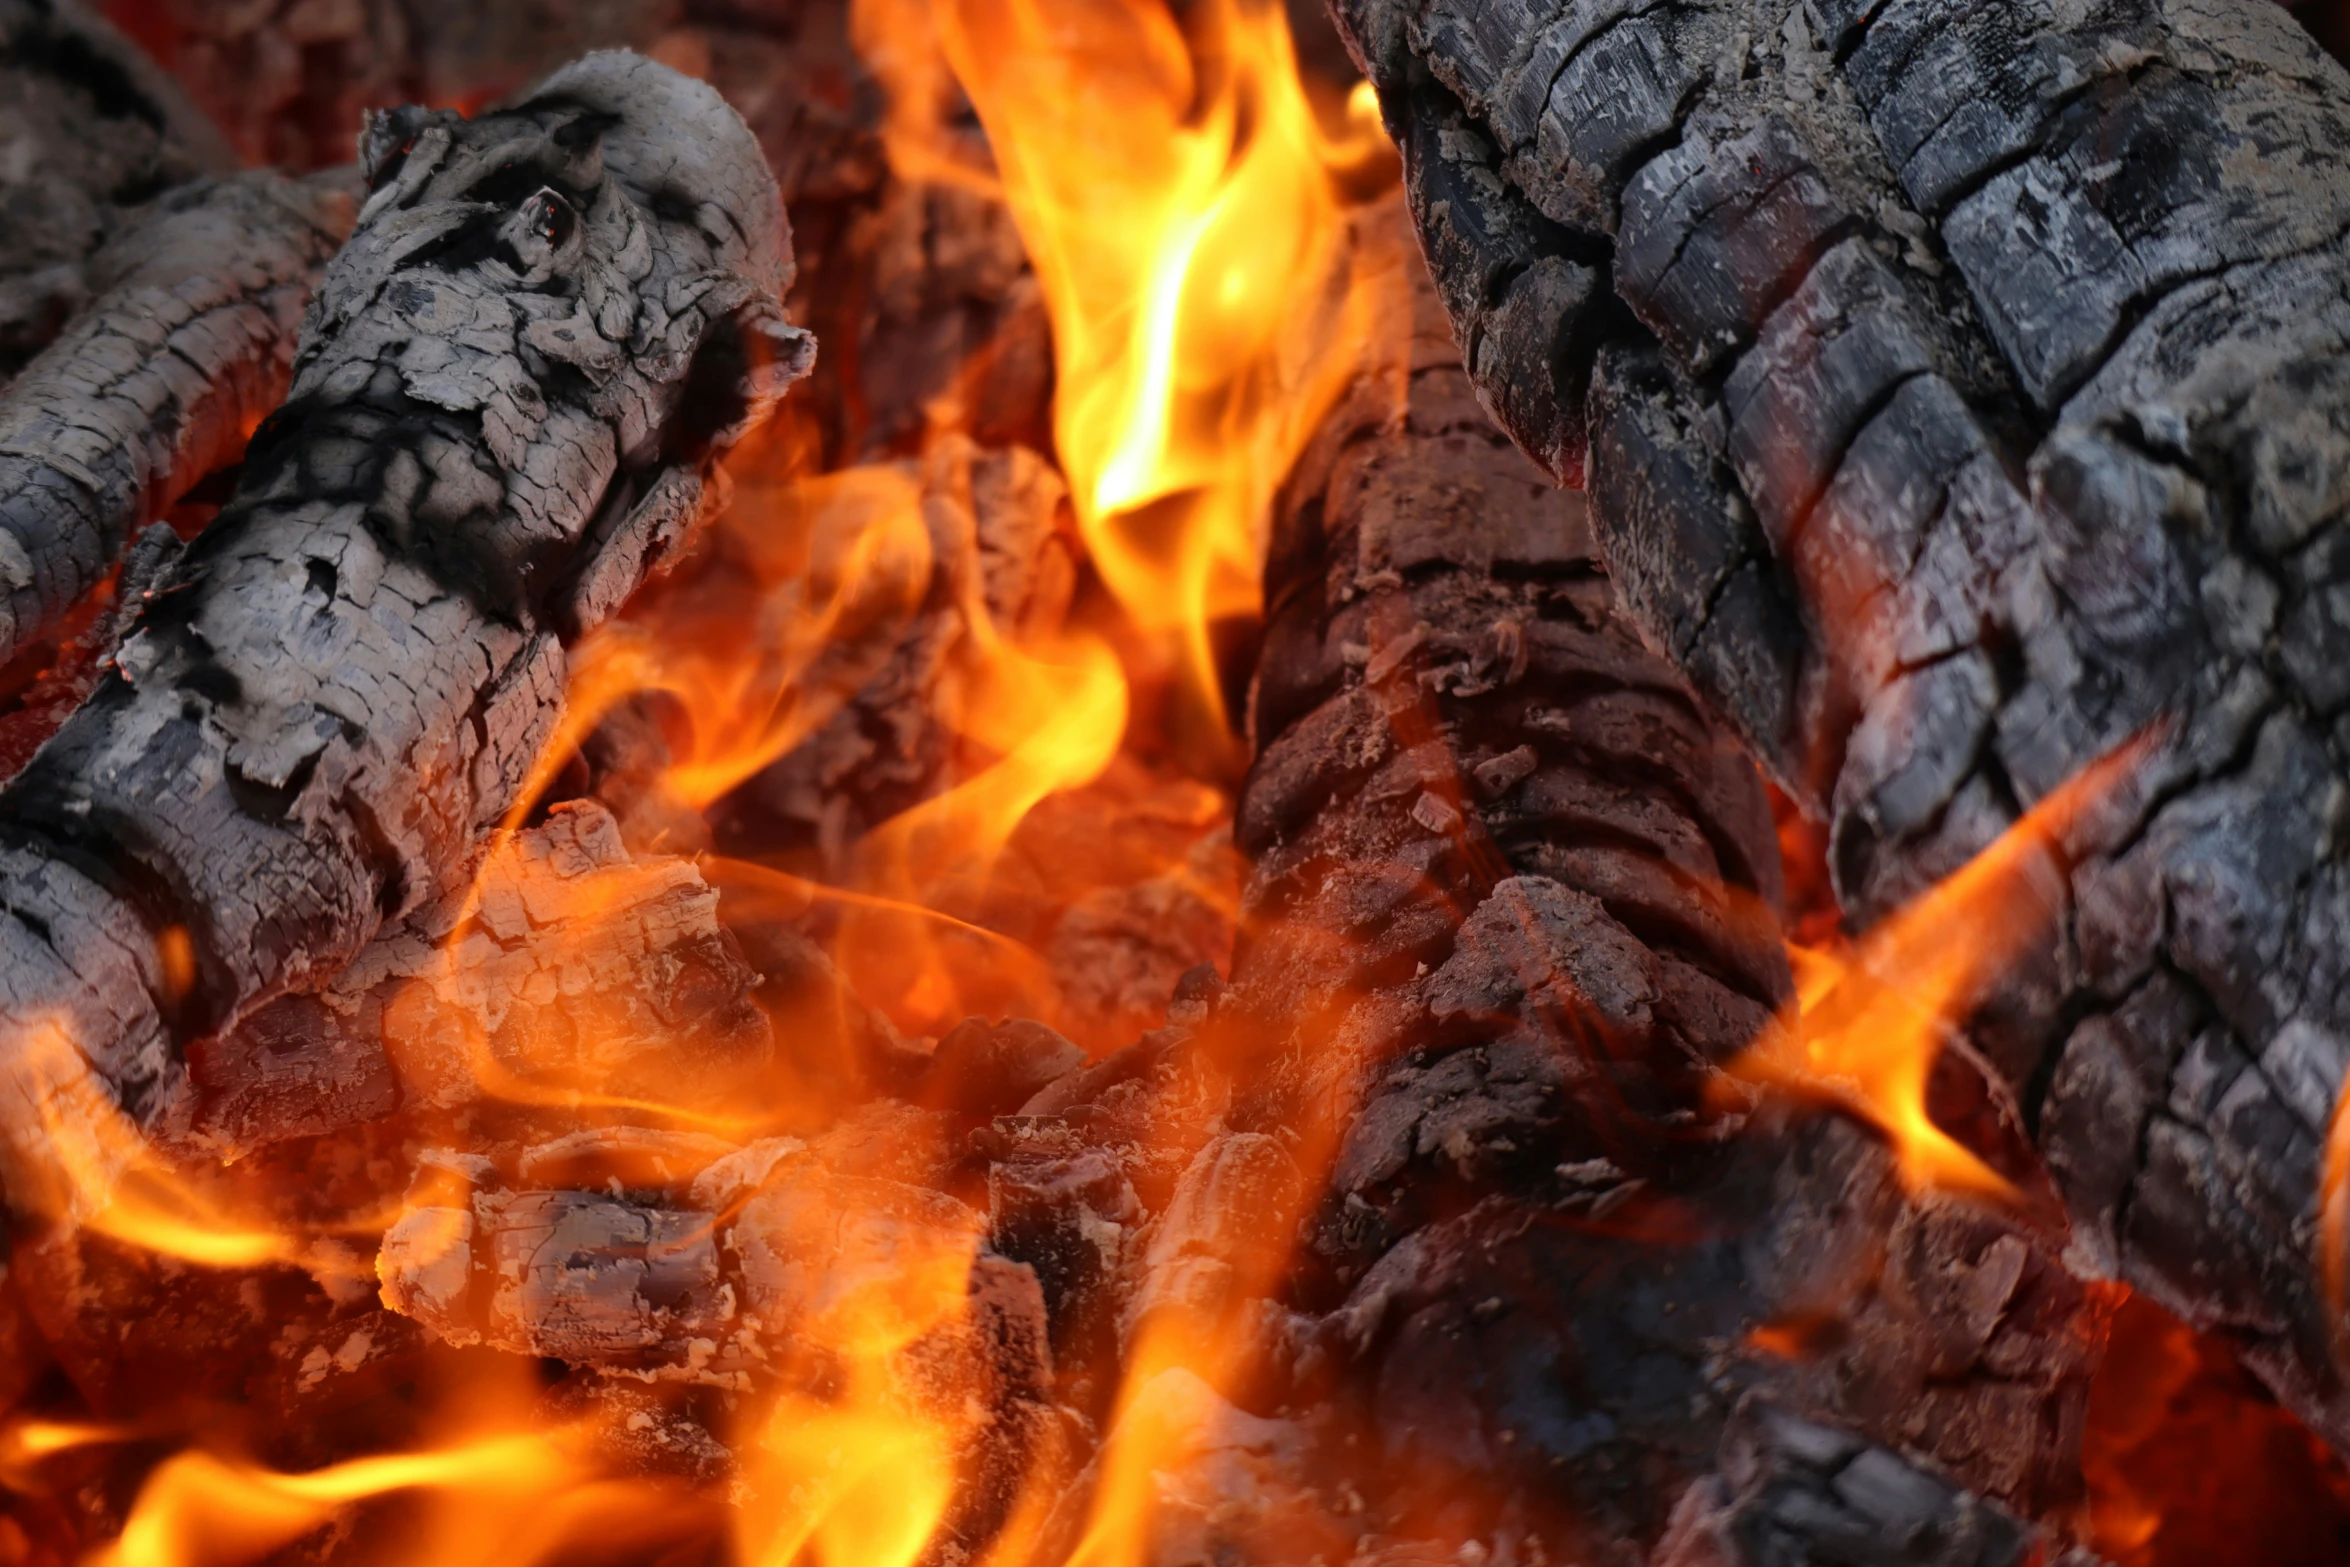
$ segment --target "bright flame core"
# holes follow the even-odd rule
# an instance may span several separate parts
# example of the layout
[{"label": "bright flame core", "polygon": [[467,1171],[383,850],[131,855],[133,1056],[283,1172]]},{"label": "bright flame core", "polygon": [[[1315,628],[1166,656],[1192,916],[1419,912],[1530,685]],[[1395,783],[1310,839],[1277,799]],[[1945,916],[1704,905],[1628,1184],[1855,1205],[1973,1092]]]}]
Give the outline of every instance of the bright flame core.
[{"label": "bright flame core", "polygon": [[[1223,718],[1211,637],[1217,622],[1256,614],[1271,496],[1348,380],[1370,327],[1365,294],[1348,285],[1343,180],[1386,168],[1392,153],[1377,125],[1367,85],[1348,99],[1340,129],[1328,132],[1306,96],[1281,5],[1264,0],[1216,0],[1190,10],[1184,25],[1158,0],[926,0],[946,55],[986,130],[1004,193],[1043,288],[1052,321],[1058,379],[1054,430],[1090,559],[1134,626],[1174,668],[1184,700]],[[861,34],[903,37],[913,0],[862,0]],[[901,121],[892,153],[926,170],[941,163]]]}]

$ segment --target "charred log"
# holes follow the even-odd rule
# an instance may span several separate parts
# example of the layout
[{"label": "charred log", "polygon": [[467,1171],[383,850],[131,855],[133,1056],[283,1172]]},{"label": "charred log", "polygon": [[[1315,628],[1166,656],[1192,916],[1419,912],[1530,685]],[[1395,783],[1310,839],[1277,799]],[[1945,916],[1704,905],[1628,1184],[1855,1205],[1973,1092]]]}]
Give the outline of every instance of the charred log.
[{"label": "charred log", "polygon": [[784,217],[754,142],[714,93],[645,60],[606,54],[567,68],[518,109],[468,122],[451,113],[403,110],[372,123],[364,149],[370,191],[352,241],[328,270],[301,344],[290,402],[254,437],[236,497],[152,597],[99,690],[4,794],[10,1200],[67,1212],[91,1194],[59,1189],[55,1145],[123,1116],[157,1134],[184,1127],[194,1106],[181,1041],[233,1027],[266,1001],[331,981],[384,925],[450,893],[480,836],[512,809],[560,708],[566,643],[603,618],[694,523],[709,464],[807,363],[809,344],[778,313],[790,261]]},{"label": "charred log", "polygon": [[1864,923],[1949,871],[2057,785],[2136,732],[2167,722],[2162,752],[2042,865],[2060,907],[2061,944],[1986,1006],[1980,1040],[2010,1081],[2073,1213],[2076,1264],[2145,1289],[2197,1326],[2226,1332],[2291,1407],[2341,1445],[2350,1442],[2350,1400],[2338,1362],[2343,1209],[2321,1180],[2350,1048],[2341,998],[2346,900],[2334,815],[2344,776],[2338,598],[2350,181],[2350,80],[2281,12],[2262,4],[2136,4],[2079,16],[2027,2],[1961,10],[1930,4],[1483,8],[1364,0],[1337,8],[1404,149],[1415,214],[1483,393],[1516,437],[1566,481],[1587,473],[1594,521],[1628,603],[1807,809],[1831,822],[1831,867],[1848,913]]},{"label": "charred log", "polygon": [[1903,1195],[1884,1148],[1845,1122],[1724,1112],[1715,1066],[1768,1027],[1786,999],[1777,854],[1757,778],[1617,610],[1579,506],[1501,444],[1482,415],[1423,285],[1402,407],[1385,421],[1336,424],[1326,463],[1297,477],[1268,572],[1270,623],[1253,706],[1260,757],[1240,802],[1240,845],[1255,858],[1229,1008],[1241,1018],[1296,1019],[1271,1085],[1243,1091],[1229,1121],[1271,1127],[1318,1103],[1350,1105],[1286,1305],[1306,1317],[1292,1376],[1328,1386],[1376,1432],[1392,1494],[1440,1514],[1450,1485],[1490,1487],[1492,1513],[1589,1552],[1659,1539],[1671,1511],[1726,1464],[1730,1414],[1757,1397],[1851,1434],[1848,1450],[1903,1450],[2033,1520],[2057,1520],[2071,1504],[2094,1314],[2041,1233],[1980,1211]]},{"label": "charred log", "polygon": [[353,200],[334,179],[303,183],[261,173],[185,186],[162,198],[85,266],[85,281],[95,296],[64,333],[0,395],[0,581],[8,591],[0,626],[0,663],[14,656],[52,629],[108,571],[129,538],[211,473],[237,462],[250,432],[283,398],[291,375],[297,327],[325,260],[349,229]]},{"label": "charred log", "polygon": [[0,9],[0,384],[13,375],[98,291],[85,273],[90,258],[122,227],[127,212],[200,175],[225,173],[235,165],[228,146],[172,79],[78,0],[12,0]]}]

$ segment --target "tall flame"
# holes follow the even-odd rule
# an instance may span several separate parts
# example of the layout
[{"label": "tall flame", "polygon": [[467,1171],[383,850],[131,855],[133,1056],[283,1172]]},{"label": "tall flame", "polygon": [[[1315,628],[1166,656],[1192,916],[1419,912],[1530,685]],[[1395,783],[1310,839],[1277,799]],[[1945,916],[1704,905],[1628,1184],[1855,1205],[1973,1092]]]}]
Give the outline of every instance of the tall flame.
[{"label": "tall flame", "polygon": [[[1161,0],[927,0],[948,59],[984,125],[1007,200],[1042,285],[1053,325],[1058,382],[1054,430],[1092,562],[1135,626],[1175,666],[1180,689],[1197,710],[1223,717],[1211,637],[1217,622],[1256,613],[1270,497],[1352,373],[1369,320],[1346,276],[1343,182],[1388,160],[1367,86],[1348,99],[1340,127],[1326,131],[1304,89],[1279,0],[1212,0],[1177,17]],[[900,35],[907,24],[892,8],[925,0],[862,0],[862,32]],[[893,149],[913,141],[901,124]]]}]

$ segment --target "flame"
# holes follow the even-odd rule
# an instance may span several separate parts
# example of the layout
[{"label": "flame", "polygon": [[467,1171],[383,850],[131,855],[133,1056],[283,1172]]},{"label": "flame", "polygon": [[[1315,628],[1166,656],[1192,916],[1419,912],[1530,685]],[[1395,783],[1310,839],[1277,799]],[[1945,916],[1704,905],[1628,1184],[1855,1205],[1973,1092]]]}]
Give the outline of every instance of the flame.
[{"label": "flame", "polygon": [[[1272,0],[1215,0],[1177,15],[1159,0],[927,0],[928,19],[985,129],[1006,198],[1039,277],[1052,321],[1058,377],[1054,430],[1091,560],[1137,630],[1175,664],[1187,700],[1219,720],[1224,717],[1210,636],[1218,621],[1257,613],[1270,498],[1351,375],[1370,325],[1364,293],[1349,286],[1343,185],[1391,159],[1366,86],[1327,130],[1304,92],[1282,6]],[[917,66],[925,0],[859,0],[859,37],[895,40],[882,62],[903,100],[935,104],[938,87]],[[953,156],[919,131],[919,113],[896,120],[890,145],[903,173],[932,172]]]},{"label": "flame", "polygon": [[362,1458],[303,1473],[282,1473],[197,1450],[173,1456],[150,1477],[118,1541],[93,1557],[93,1567],[186,1567],[255,1560],[319,1527],[356,1502],[400,1491],[436,1492],[463,1505],[466,1527],[442,1530],[434,1562],[523,1564],[546,1559],[545,1518],[526,1518],[528,1508],[576,1486],[583,1477],[556,1440],[536,1434],[516,1434],[460,1444],[440,1451]]},{"label": "flame", "polygon": [[145,1250],[213,1269],[304,1262],[308,1249],[298,1237],[245,1211],[195,1171],[167,1163],[105,1089],[62,1016],[31,1018],[9,1039],[6,1057],[11,1092],[33,1109],[41,1128],[42,1159],[37,1171],[23,1171],[11,1194],[19,1205]]},{"label": "flame", "polygon": [[1796,1016],[1727,1066],[1733,1076],[1826,1099],[1879,1127],[1893,1141],[1904,1180],[1913,1190],[1944,1189],[2010,1202],[2019,1196],[2011,1182],[1934,1123],[1928,1111],[1928,1083],[1948,1033],[1985,987],[2034,943],[2050,939],[2066,896],[2063,846],[2083,817],[2131,781],[2163,738],[2160,729],[2144,732],[2098,759],[2051,793],[1960,869],[1844,950],[1789,947],[1797,988]]},{"label": "flame", "polygon": [[928,590],[935,557],[916,477],[897,466],[868,466],[757,489],[755,498],[729,511],[717,524],[720,550],[739,572],[697,581],[706,593],[654,616],[613,622],[590,636],[574,654],[564,734],[548,751],[552,767],[624,698],[659,691],[682,704],[691,723],[684,754],[675,759],[665,781],[682,804],[703,808],[809,737],[885,662]]},{"label": "flame", "polygon": [[950,1348],[968,1322],[970,1274],[981,1241],[974,1221],[926,1224],[855,1201],[856,1186],[840,1182],[770,1208],[761,1241],[822,1276],[803,1288],[779,1371],[785,1385],[743,1441],[748,1497],[736,1529],[739,1559],[749,1567],[913,1567],[932,1545],[955,1497],[958,1454],[980,1422],[970,1392],[933,1351]]}]

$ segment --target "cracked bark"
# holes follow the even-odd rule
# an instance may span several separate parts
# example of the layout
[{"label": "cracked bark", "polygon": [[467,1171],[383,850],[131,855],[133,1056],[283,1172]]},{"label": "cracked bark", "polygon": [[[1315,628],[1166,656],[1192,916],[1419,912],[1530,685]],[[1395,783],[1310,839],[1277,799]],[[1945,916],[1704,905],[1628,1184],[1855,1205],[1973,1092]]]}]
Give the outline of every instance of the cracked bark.
[{"label": "cracked bark", "polygon": [[611,815],[591,802],[575,802],[493,847],[459,892],[381,934],[328,991],[279,998],[228,1032],[191,1043],[189,1136],[211,1158],[188,1161],[182,1176],[306,1243],[307,1267],[193,1268],[85,1227],[19,1225],[10,1263],[45,1347],[93,1410],[128,1416],[153,1411],[161,1387],[175,1400],[259,1398],[282,1415],[274,1441],[334,1443],[334,1409],[353,1383],[396,1374],[427,1342],[419,1328],[375,1307],[376,1279],[367,1254],[331,1236],[353,1216],[397,1204],[417,1144],[541,1148],[540,1165],[611,1141],[563,1097],[589,1075],[671,1105],[738,1104],[745,1079],[770,1064],[771,1032],[752,995],[758,980],[717,918],[717,896],[685,861],[628,856]]},{"label": "cracked bark", "polygon": [[135,210],[161,193],[204,174],[226,174],[236,163],[225,142],[173,81],[102,19],[74,0],[9,0],[0,6],[0,384],[21,369],[97,291],[86,273],[90,260]]},{"label": "cracked bark", "polygon": [[495,845],[451,893],[380,934],[327,989],[286,996],[258,1009],[231,1031],[193,1044],[188,1067],[197,1103],[189,1133],[229,1160],[291,1138],[318,1136],[404,1112],[428,1124],[442,1113],[594,1083],[606,1092],[682,1105],[723,1106],[769,1064],[770,1030],[751,993],[760,980],[718,918],[718,897],[689,860],[630,855],[612,813],[590,800],[558,805],[544,822]]},{"label": "cracked bark", "polygon": [[[1478,407],[1423,281],[1402,407],[1337,419],[1292,483],[1267,575],[1268,629],[1252,707],[1259,757],[1240,799],[1236,839],[1254,861],[1227,1009],[1285,1046],[1223,1118],[1241,1135],[1305,1123],[1314,1105],[1350,1106],[1284,1302],[1293,1407],[1324,1390],[1380,1451],[1378,1482],[1399,1510],[1437,1518],[1453,1496],[1482,1494],[1492,1544],[1513,1528],[1605,1559],[1819,1560],[1869,1526],[1765,1499],[1796,1428],[1816,1430],[1815,1489],[1844,1462],[1903,1476],[1904,1508],[1978,1518],[1945,1539],[1953,1562],[2019,1558],[2036,1527],[2066,1528],[2097,1310],[2041,1232],[1961,1205],[1903,1194],[1885,1148],[1841,1118],[1723,1110],[1717,1065],[1764,1030],[1787,997],[1776,848],[1757,776],[1616,606],[1581,505],[1506,446]],[[1886,1516],[1865,1560],[1918,1560],[1935,1528]],[[1713,1533],[1739,1550],[1709,1559],[1663,1537],[1717,1507],[1741,1520]]]},{"label": "cracked bark", "polygon": [[189,183],[158,199],[86,265],[84,279],[94,297],[59,337],[0,394],[0,661],[10,659],[50,633],[110,569],[128,540],[214,471],[236,463],[253,428],[282,400],[291,377],[296,331],[321,269],[350,226],[353,201],[335,178],[298,182],[263,173]]},{"label": "cracked bark", "polygon": [[2350,269],[2350,80],[2278,9],[2228,0],[2145,0],[2084,15],[2026,0],[1963,9],[1922,0],[1688,6],[1339,0],[1338,15],[1404,149],[1415,218],[1483,395],[1522,446],[1590,494],[1593,521],[1625,597],[1652,635],[1830,835],[1832,873],[1848,914],[1865,923],[1951,870],[2067,777],[2147,725],[2169,723],[2159,754],[2045,858],[2061,939],[1982,1000],[1977,1041],[2012,1084],[2074,1220],[2074,1264],[2140,1287],[2197,1327],[2225,1333],[2289,1407],[2340,1446],[2350,1445],[2350,1394],[2335,1356],[2344,1310],[2325,1273],[2350,1216],[2319,1188],[2349,1050],[2350,890],[2338,851],[2345,765],[2342,480],[2350,461],[2342,276]]},{"label": "cracked bark", "polygon": [[289,401],[253,438],[235,499],[153,592],[98,690],[1,796],[8,1089],[0,1127],[12,1203],[70,1215],[98,1193],[60,1184],[57,1147],[86,1139],[99,1177],[124,1155],[117,1119],[169,1141],[195,1110],[182,1041],[226,1031],[278,996],[327,984],[383,926],[451,893],[482,835],[512,808],[560,708],[566,644],[602,618],[691,528],[711,460],[807,366],[809,343],[778,312],[789,269],[788,229],[750,133],[709,89],[635,56],[599,55],[556,73],[520,108],[475,120],[411,108],[372,121],[363,148],[370,189],[352,240],[328,268],[304,328]]}]

